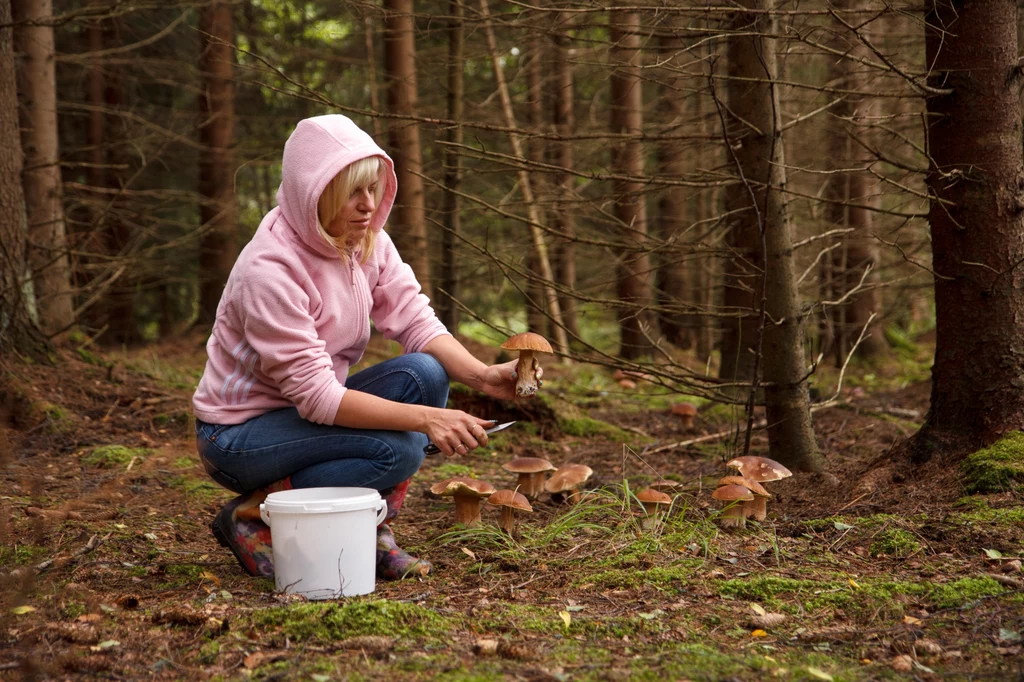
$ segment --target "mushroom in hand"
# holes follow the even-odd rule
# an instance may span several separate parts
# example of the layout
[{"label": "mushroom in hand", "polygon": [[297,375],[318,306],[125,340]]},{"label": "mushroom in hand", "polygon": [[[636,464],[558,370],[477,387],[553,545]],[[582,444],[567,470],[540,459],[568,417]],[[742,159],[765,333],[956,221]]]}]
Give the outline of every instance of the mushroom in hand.
[{"label": "mushroom in hand", "polygon": [[500,490],[493,493],[488,499],[488,504],[500,507],[500,516],[499,525],[509,536],[513,534],[515,526],[515,511],[533,512],[532,506],[524,495],[513,490]]},{"label": "mushroom in hand", "polygon": [[495,492],[495,488],[487,482],[463,476],[458,476],[435,484],[430,489],[434,495],[453,497],[455,503],[456,523],[468,527],[474,526],[480,522],[480,501]]},{"label": "mushroom in hand", "polygon": [[518,474],[517,489],[530,500],[536,499],[544,489],[545,478],[548,471],[553,471],[557,468],[548,460],[536,457],[518,457],[503,465],[502,468],[512,473]]},{"label": "mushroom in hand", "polygon": [[527,397],[535,395],[539,386],[539,381],[536,375],[539,368],[539,364],[534,354],[539,352],[546,353],[552,353],[553,349],[547,340],[538,334],[530,332],[525,332],[511,337],[501,345],[501,349],[521,352],[516,367],[516,397]]}]

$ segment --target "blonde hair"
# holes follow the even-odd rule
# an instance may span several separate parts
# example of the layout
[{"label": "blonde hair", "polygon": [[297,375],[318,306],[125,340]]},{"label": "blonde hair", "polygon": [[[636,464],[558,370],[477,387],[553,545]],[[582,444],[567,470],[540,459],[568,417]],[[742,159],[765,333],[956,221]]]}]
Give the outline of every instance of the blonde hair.
[{"label": "blonde hair", "polygon": [[329,244],[335,248],[343,259],[350,258],[357,249],[360,253],[360,264],[365,264],[374,252],[376,239],[376,230],[369,228],[358,246],[347,244],[343,238],[336,238],[328,234],[324,226],[330,224],[348,201],[355,189],[376,183],[375,204],[379,208],[384,193],[385,175],[385,164],[383,158],[376,156],[370,156],[353,162],[340,171],[326,186],[320,196],[317,206],[318,228],[321,235]]}]

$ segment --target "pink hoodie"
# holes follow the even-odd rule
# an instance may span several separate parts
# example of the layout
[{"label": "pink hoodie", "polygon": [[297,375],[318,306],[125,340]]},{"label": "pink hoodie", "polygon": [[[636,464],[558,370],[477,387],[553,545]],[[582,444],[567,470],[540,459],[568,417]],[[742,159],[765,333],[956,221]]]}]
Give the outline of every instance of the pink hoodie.
[{"label": "pink hoodie", "polygon": [[[407,352],[417,352],[433,339],[448,332],[435,316],[410,267],[402,261],[391,239],[382,229],[396,198],[397,182],[391,159],[346,116],[328,115],[302,120],[285,144],[277,207],[269,212],[235,263],[218,306],[216,320],[207,346],[208,362],[192,401],[196,417],[212,424],[237,424],[274,409],[295,406],[302,417],[315,423],[332,424],[344,393],[348,369],[360,360],[370,336],[369,317],[386,338],[397,340]],[[316,206],[324,188],[345,166],[373,154],[386,159],[385,190],[370,227],[378,232],[375,251],[364,266],[355,257],[345,262],[318,232]]]}]

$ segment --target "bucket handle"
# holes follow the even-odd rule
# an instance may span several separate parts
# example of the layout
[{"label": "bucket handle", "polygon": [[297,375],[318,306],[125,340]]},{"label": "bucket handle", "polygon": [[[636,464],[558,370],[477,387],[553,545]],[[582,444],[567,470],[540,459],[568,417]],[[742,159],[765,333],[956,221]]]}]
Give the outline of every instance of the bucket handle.
[{"label": "bucket handle", "polygon": [[387,501],[382,497],[379,501],[380,504],[377,515],[376,524],[378,527],[385,519],[388,509]]},{"label": "bucket handle", "polygon": [[262,502],[259,506],[260,516],[264,523],[269,526],[271,524],[269,511],[266,509],[266,505]]}]

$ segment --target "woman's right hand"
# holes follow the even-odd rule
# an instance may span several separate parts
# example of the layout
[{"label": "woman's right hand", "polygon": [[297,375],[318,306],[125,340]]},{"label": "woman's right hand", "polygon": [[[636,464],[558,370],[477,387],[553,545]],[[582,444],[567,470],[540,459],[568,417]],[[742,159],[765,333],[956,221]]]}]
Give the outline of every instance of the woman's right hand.
[{"label": "woman's right hand", "polygon": [[485,429],[493,426],[494,422],[476,417],[460,410],[437,408],[429,414],[424,430],[432,442],[448,457],[463,455],[477,447],[487,445],[488,439]]}]

